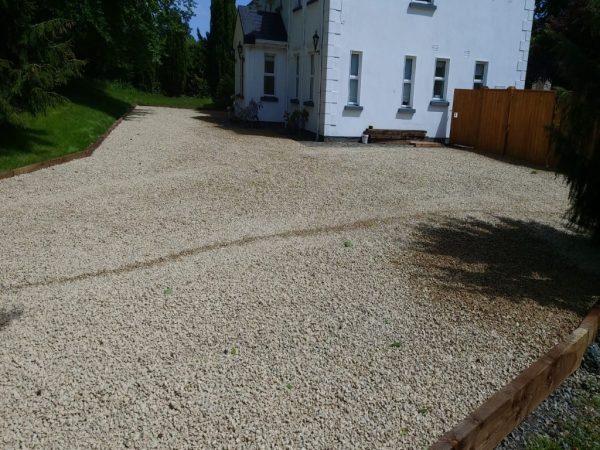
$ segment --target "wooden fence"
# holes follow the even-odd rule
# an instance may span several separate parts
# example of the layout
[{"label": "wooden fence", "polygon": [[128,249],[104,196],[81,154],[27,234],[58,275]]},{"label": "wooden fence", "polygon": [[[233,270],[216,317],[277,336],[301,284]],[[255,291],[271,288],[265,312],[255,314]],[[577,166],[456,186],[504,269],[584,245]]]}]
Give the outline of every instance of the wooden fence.
[{"label": "wooden fence", "polygon": [[455,89],[450,138],[450,143],[473,148],[477,151],[495,156],[503,156],[546,167],[554,166],[556,162],[551,151],[548,128],[555,120],[556,100],[555,92],[549,91],[517,90],[511,87],[505,90],[487,89],[473,90]]}]

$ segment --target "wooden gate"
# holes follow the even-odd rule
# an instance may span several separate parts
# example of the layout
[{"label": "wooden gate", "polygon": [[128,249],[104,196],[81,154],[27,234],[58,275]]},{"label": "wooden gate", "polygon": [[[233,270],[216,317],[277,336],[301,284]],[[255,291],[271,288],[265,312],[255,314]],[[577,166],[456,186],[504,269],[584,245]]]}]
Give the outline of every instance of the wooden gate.
[{"label": "wooden gate", "polygon": [[539,165],[552,166],[556,163],[551,151],[548,128],[553,122],[556,104],[555,93],[550,91],[535,91],[510,89],[504,90],[487,89],[473,90],[456,89],[454,95],[454,101],[450,137],[451,144],[466,146],[486,154],[506,156]]}]

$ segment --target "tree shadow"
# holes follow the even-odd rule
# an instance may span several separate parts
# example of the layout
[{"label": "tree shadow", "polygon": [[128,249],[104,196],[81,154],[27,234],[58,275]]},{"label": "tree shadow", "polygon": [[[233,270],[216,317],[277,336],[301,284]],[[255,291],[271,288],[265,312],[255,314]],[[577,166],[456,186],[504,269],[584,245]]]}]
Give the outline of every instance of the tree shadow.
[{"label": "tree shadow", "polygon": [[442,291],[456,290],[465,292],[464,301],[486,299],[505,299],[516,303],[532,300],[539,304],[572,311],[579,315],[585,315],[592,304],[600,298],[600,250],[592,247],[591,241],[585,236],[568,233],[540,223],[520,221],[507,218],[495,218],[491,222],[475,219],[449,219],[437,224],[422,224],[416,228],[417,239],[413,248],[417,265],[433,273],[434,280]]},{"label": "tree shadow", "polygon": [[304,131],[300,133],[291,133],[280,123],[258,122],[247,124],[235,123],[230,120],[227,112],[221,111],[213,111],[199,110],[202,115],[195,116],[194,119],[204,122],[225,130],[231,131],[237,134],[247,136],[256,136],[287,139],[302,142],[307,142],[314,141],[315,134],[310,132]]},{"label": "tree shadow", "polygon": [[23,312],[21,309],[14,308],[10,309],[2,308],[0,306],[0,332],[2,331],[10,325],[12,321],[19,319],[22,316]]},{"label": "tree shadow", "polygon": [[33,151],[36,146],[45,145],[50,145],[51,143],[48,139],[48,134],[46,131],[27,128],[20,128],[2,127],[0,130],[0,157],[5,156],[12,156]]},{"label": "tree shadow", "polygon": [[68,98],[70,102],[91,108],[102,112],[116,119],[120,117],[131,108],[131,104],[111,96],[103,89],[101,82],[97,81],[84,80],[76,80],[71,83],[60,93]]},{"label": "tree shadow", "polygon": [[154,114],[154,112],[148,109],[144,109],[143,107],[137,107],[124,117],[123,121],[138,121],[149,115]]}]

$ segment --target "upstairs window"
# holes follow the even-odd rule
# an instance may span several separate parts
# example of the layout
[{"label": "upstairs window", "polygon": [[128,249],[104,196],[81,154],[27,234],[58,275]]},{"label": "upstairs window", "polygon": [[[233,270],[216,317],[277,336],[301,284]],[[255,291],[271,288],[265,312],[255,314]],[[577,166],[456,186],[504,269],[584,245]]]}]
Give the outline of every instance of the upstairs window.
[{"label": "upstairs window", "polygon": [[264,61],[264,96],[275,96],[275,55],[269,54],[265,54]]},{"label": "upstairs window", "polygon": [[350,61],[349,91],[348,104],[351,105],[359,105],[359,101],[360,95],[359,91],[360,89],[360,84],[361,54],[357,52],[353,52],[352,51]]},{"label": "upstairs window", "polygon": [[415,74],[416,58],[411,56],[406,56],[405,61],[403,82],[402,101],[402,108],[411,108],[413,105],[413,89]]},{"label": "upstairs window", "polygon": [[473,89],[480,89],[486,86],[487,78],[487,62],[476,62],[475,67],[474,80]]},{"label": "upstairs window", "polygon": [[449,61],[444,59],[436,59],[434,78],[433,99],[436,100],[445,100],[446,96],[447,82]]}]

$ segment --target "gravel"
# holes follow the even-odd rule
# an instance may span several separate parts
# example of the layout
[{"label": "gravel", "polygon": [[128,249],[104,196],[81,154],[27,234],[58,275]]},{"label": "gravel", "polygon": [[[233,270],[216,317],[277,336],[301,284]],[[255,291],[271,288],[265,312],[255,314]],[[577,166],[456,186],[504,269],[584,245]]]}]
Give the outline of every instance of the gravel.
[{"label": "gravel", "polygon": [[568,204],[567,189],[552,173],[511,165],[461,150],[358,146],[305,145],[279,137],[264,137],[262,130],[229,130],[209,116],[192,110],[137,108],[104,142],[92,157],[0,182],[0,446],[7,448],[383,448],[418,448],[428,445],[575,328],[598,291],[597,271],[581,237],[565,229],[562,216]]}]

